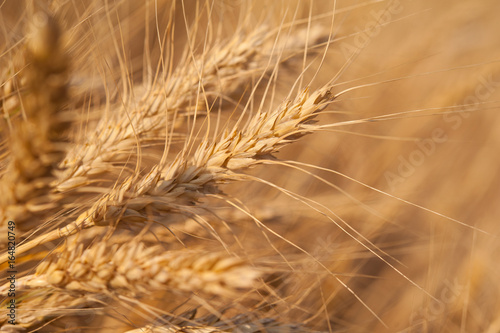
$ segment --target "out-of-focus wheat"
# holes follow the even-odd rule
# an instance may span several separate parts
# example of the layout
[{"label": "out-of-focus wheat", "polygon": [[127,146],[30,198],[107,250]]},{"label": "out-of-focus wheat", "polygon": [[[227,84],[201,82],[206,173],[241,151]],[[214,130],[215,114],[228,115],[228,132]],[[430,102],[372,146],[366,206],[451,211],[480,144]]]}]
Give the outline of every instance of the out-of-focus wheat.
[{"label": "out-of-focus wheat", "polygon": [[[67,98],[67,59],[61,45],[59,28],[57,22],[49,16],[43,13],[39,13],[33,17],[32,30],[26,46],[26,58],[28,65],[24,72],[23,78],[25,89],[22,93],[22,117],[13,120],[14,124],[9,136],[10,152],[8,159],[9,163],[1,179],[0,184],[2,194],[0,198],[0,222],[2,230],[6,230],[6,224],[8,220],[15,220],[20,231],[28,231],[37,225],[37,219],[46,216],[49,211],[56,208],[57,196],[51,192],[51,182],[54,178],[54,171],[64,154],[64,131],[68,124],[68,118],[60,111]],[[4,106],[4,112],[9,112],[8,106]],[[10,83],[6,83],[6,88],[9,89]],[[18,98],[14,95],[9,98]]]}]

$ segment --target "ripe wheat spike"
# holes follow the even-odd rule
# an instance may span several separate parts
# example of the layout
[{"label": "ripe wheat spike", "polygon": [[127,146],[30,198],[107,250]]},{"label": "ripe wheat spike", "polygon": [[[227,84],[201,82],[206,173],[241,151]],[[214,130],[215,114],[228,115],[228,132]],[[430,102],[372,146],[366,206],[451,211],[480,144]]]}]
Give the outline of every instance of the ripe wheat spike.
[{"label": "ripe wheat spike", "polygon": [[149,0],[29,1],[5,0],[0,5],[0,332],[174,332],[178,333],[469,332],[499,332],[500,302],[497,218],[500,183],[498,149],[500,142],[500,53],[497,39],[499,3],[492,1],[411,1],[297,0],[283,1]]}]

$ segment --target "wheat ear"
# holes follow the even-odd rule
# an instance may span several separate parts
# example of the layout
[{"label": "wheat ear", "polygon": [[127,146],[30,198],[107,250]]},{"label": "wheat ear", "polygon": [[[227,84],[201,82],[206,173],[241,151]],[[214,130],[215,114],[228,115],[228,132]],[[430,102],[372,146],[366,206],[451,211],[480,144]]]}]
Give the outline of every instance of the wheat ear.
[{"label": "wheat ear", "polygon": [[[209,294],[223,296],[234,296],[237,291],[251,288],[260,274],[257,270],[249,266],[244,260],[222,253],[211,253],[196,251],[167,251],[161,246],[146,247],[142,242],[132,242],[119,245],[108,245],[104,240],[94,245],[84,250],[82,244],[71,250],[63,250],[53,254],[40,263],[35,274],[23,277],[18,280],[17,290],[44,288],[48,286],[70,292],[75,292],[103,294],[116,293],[123,295],[134,296],[151,293],[155,291],[174,290],[186,292],[203,292]],[[0,294],[6,294],[9,286],[0,289]]]},{"label": "wheat ear", "polygon": [[[62,316],[88,314],[85,308],[91,307],[94,314],[97,310],[97,306],[102,305],[104,298],[97,295],[85,295],[81,294],[73,295],[63,291],[59,291],[53,288],[39,288],[22,295],[22,302],[20,297],[17,305],[18,311],[15,325],[10,325],[6,324],[1,327],[0,332],[13,332],[26,331],[22,328],[29,328],[41,323],[48,321],[53,318],[61,317]],[[2,303],[0,314],[5,318],[8,313],[4,310],[8,304]]]},{"label": "wheat ear", "polygon": [[[22,253],[41,244],[74,234],[83,229],[101,225],[114,225],[118,220],[122,223],[143,223],[149,218],[145,208],[152,209],[157,215],[168,214],[174,211],[183,212],[183,206],[190,205],[208,193],[213,193],[217,185],[228,181],[242,179],[241,175],[234,171],[252,166],[267,158],[280,147],[315,129],[308,121],[335,99],[330,87],[324,87],[311,94],[307,88],[293,100],[284,101],[275,111],[269,113],[257,112],[244,130],[239,130],[235,127],[232,131],[226,132],[218,142],[211,144],[207,141],[202,142],[191,160],[183,162],[181,154],[170,167],[155,166],[149,173],[138,180],[131,176],[120,186],[104,196],[94,204],[92,208],[81,214],[76,221],[62,228],[49,232],[18,247],[17,252]],[[0,262],[4,262],[8,256],[2,254]]]},{"label": "wheat ear", "polygon": [[[217,43],[208,51],[195,59],[179,65],[173,73],[161,75],[150,88],[148,83],[137,89],[128,102],[122,102],[112,110],[110,119],[105,118],[98,124],[95,132],[81,144],[76,144],[68,153],[60,167],[66,170],[60,174],[56,186],[57,191],[62,192],[80,187],[88,182],[90,176],[108,172],[116,163],[125,162],[137,151],[136,143],[149,137],[165,138],[165,125],[179,127],[186,116],[203,114],[216,98],[223,98],[235,91],[263,64],[264,54],[260,51],[266,36],[265,29],[259,29],[249,34],[241,32],[235,33],[230,40]],[[199,89],[208,100],[197,99]],[[136,94],[141,94],[139,90],[145,90],[141,98],[134,100]]]},{"label": "wheat ear", "polygon": [[24,114],[24,119],[17,118],[10,134],[10,153],[8,165],[0,181],[0,223],[3,231],[8,220],[14,220],[20,231],[28,231],[38,224],[38,219],[46,215],[52,209],[57,207],[57,195],[50,193],[50,184],[54,179],[53,173],[64,154],[64,131],[68,123],[61,111],[62,106],[66,99],[67,93],[67,74],[68,61],[60,45],[60,32],[54,19],[43,13],[37,13],[34,17],[32,27],[32,37],[27,39],[26,51],[27,67],[23,72],[26,88],[22,95],[22,102]]}]

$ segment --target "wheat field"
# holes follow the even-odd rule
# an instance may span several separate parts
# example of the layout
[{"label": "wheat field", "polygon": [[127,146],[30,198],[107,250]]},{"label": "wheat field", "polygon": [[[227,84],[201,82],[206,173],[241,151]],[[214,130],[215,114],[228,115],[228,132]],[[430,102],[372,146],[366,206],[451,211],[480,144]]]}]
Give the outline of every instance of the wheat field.
[{"label": "wheat field", "polygon": [[356,0],[219,0],[55,0],[33,1],[7,0],[0,2],[0,228],[1,302],[0,332],[182,332],[186,333],[377,332],[500,332],[500,235],[498,226],[500,190],[500,42],[498,38],[500,3],[494,1]]}]

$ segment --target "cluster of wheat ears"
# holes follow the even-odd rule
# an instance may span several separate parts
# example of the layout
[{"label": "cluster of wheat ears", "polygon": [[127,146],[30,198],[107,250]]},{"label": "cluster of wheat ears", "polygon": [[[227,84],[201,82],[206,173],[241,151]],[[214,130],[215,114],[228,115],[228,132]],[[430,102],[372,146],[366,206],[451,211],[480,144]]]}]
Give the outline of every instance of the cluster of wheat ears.
[{"label": "cluster of wheat ears", "polygon": [[500,282],[498,231],[500,184],[498,148],[500,144],[500,46],[494,32],[500,27],[494,13],[500,9],[496,1],[473,2],[314,0],[274,1],[159,0],[23,1],[7,0],[0,3],[0,184],[1,332],[346,332],[500,332]]}]

